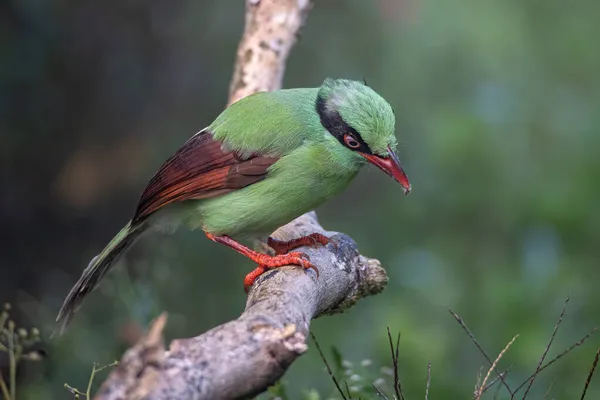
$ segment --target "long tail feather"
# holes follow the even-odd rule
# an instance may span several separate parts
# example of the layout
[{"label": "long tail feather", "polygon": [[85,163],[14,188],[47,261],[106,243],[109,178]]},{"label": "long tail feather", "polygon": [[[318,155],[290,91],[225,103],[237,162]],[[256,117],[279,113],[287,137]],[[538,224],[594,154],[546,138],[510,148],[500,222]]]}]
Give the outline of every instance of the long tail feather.
[{"label": "long tail feather", "polygon": [[112,266],[118,259],[136,240],[141,235],[145,229],[146,225],[144,223],[133,225],[129,222],[111,241],[103,250],[100,254],[93,258],[87,267],[83,272],[80,278],[70,291],[65,300],[60,310],[56,320],[59,333],[63,334],[74,314],[80,307],[86,295],[95,289],[98,285],[100,281]]}]

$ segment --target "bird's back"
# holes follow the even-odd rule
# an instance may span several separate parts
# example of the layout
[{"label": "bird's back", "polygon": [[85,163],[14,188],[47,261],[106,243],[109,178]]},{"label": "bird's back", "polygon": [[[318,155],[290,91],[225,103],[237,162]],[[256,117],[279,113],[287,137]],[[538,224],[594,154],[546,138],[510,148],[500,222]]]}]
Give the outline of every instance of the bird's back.
[{"label": "bird's back", "polygon": [[282,156],[299,147],[305,140],[323,132],[315,107],[318,88],[298,88],[281,90],[273,92],[260,92],[242,99],[232,105],[222,112],[208,128],[213,135],[215,139],[223,141],[228,148],[235,150],[243,155],[260,154],[264,156]]}]

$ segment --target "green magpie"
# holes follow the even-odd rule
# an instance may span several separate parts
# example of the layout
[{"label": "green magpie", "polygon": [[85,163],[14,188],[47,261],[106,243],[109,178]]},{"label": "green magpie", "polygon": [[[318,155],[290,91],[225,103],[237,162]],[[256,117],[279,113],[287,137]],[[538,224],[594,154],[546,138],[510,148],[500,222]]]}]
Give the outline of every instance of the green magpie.
[{"label": "green magpie", "polygon": [[[318,206],[347,187],[364,164],[373,164],[396,180],[408,195],[412,187],[396,154],[395,118],[392,108],[382,97],[363,82],[328,78],[319,88],[299,88],[257,93],[241,99],[227,108],[207,127],[193,136],[163,164],[144,190],[132,219],[90,263],[67,296],[57,318],[59,328],[62,333],[86,295],[95,288],[113,264],[144,232],[153,230],[172,231],[182,225],[194,230],[202,229],[210,240],[226,245],[259,265],[243,281],[247,292],[255,279],[267,270],[286,265],[296,265],[317,270],[304,253],[292,251],[298,247],[330,243],[328,237],[316,233],[286,242],[276,240],[268,236],[279,227]],[[275,255],[259,253],[238,242],[252,238],[266,238]]]}]

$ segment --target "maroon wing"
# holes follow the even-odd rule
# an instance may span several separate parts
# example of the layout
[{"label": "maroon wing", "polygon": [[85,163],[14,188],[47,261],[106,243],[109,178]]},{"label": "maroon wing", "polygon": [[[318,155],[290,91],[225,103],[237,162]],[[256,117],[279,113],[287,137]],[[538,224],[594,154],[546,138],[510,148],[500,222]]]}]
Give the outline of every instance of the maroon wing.
[{"label": "maroon wing", "polygon": [[199,133],[186,142],[175,154],[166,161],[151,180],[141,196],[134,218],[134,222],[141,221],[160,208],[168,204],[184,200],[209,198],[239,189],[264,179],[268,169],[279,158],[265,157],[254,155],[249,158],[242,159],[236,152],[222,150],[222,143],[214,138],[208,130]]}]

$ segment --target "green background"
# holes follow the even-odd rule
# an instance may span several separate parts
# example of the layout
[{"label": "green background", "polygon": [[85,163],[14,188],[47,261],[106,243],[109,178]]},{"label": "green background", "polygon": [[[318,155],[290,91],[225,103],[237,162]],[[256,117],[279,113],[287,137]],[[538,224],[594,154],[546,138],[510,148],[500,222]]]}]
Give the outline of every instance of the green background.
[{"label": "green background", "polygon": [[[413,193],[405,198],[400,187],[374,168],[366,168],[346,192],[317,211],[324,226],[353,236],[363,254],[380,259],[391,279],[385,293],[362,301],[345,314],[316,320],[312,328],[329,356],[333,344],[355,367],[365,358],[373,361],[356,386],[378,378],[382,365],[390,365],[386,326],[401,334],[400,372],[408,399],[423,398],[428,361],[433,362],[430,399],[471,398],[483,358],[448,312],[448,306],[462,316],[493,359],[517,332],[520,336],[500,363],[502,369],[514,364],[507,381],[514,387],[534,371],[567,296],[572,300],[549,356],[555,355],[599,323],[600,214],[597,205],[600,192],[600,53],[598,49],[600,2],[544,0],[334,0],[317,2],[289,59],[284,87],[317,87],[326,76],[363,79],[390,102],[396,113],[400,156],[413,185]],[[0,301],[11,301],[19,324],[39,327],[46,338],[65,294],[90,260],[131,216],[141,191],[158,166],[190,136],[210,123],[225,105],[235,52],[243,27],[244,11],[242,1],[34,1],[10,0],[0,5]],[[153,235],[140,242],[87,300],[66,336],[43,343],[48,356],[43,362],[24,365],[19,376],[22,399],[68,399],[63,382],[84,388],[93,362],[105,364],[119,358],[132,336],[165,309],[170,314],[166,339],[191,336],[238,316],[244,306],[243,277],[254,265],[227,248],[210,243],[201,233],[180,232],[168,237]],[[595,337],[540,375],[529,398],[542,398],[553,379],[552,397],[578,399],[599,341]],[[284,378],[291,399],[313,387],[326,397],[334,388],[311,342],[309,351],[294,363]],[[588,399],[600,397],[600,381],[591,383]]]}]

